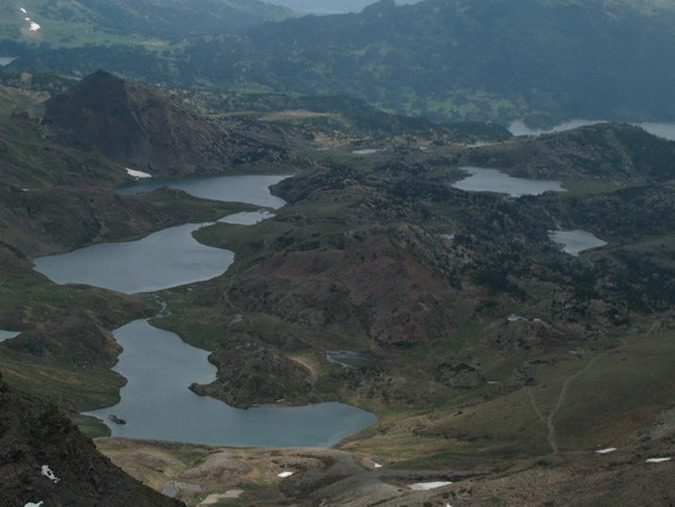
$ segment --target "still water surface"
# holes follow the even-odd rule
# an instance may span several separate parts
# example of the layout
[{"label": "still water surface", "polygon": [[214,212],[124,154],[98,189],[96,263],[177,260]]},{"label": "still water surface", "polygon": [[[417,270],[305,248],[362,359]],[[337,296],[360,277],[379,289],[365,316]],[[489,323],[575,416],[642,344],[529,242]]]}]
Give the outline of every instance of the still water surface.
[{"label": "still water surface", "polygon": [[213,278],[225,272],[233,260],[233,253],[227,250],[206,246],[195,241],[191,233],[202,226],[194,224],[186,224],[162,230],[137,241],[98,244],[63,254],[34,259],[35,269],[57,283],[82,283],[130,294],[158,290]]},{"label": "still water surface", "polygon": [[580,253],[586,250],[606,245],[607,243],[590,232],[579,229],[574,230],[564,231],[549,231],[549,237],[554,241],[561,244],[564,252],[577,256]]},{"label": "still water surface", "polygon": [[[328,446],[376,422],[374,414],[340,403],[328,403],[299,407],[263,407],[241,410],[209,397],[200,397],[187,388],[193,383],[211,383],[215,378],[215,367],[207,361],[208,352],[190,346],[173,333],[152,327],[146,319],[128,323],[113,333],[124,349],[115,368],[129,381],[121,391],[121,401],[118,405],[88,413],[104,420],[115,436],[191,442],[218,445],[243,446]],[[225,271],[234,259],[230,251],[200,245],[190,233],[204,224],[189,224],[166,229],[134,242],[100,244],[62,255],[37,259],[35,268],[59,283],[81,282],[131,293],[175,286],[214,277]],[[128,194],[168,185],[184,190],[196,196],[227,201],[247,202],[273,208],[282,207],[284,201],[271,195],[267,187],[285,178],[277,176],[239,176],[182,180],[145,180],[137,186],[123,190]],[[236,213],[220,220],[227,223],[250,225],[273,215],[267,211]],[[113,424],[107,417],[112,414],[127,421],[125,425]]]},{"label": "still water surface", "polygon": [[232,176],[178,179],[159,179],[151,178],[142,180],[136,185],[120,189],[119,193],[123,195],[133,195],[163,187],[168,187],[182,190],[197,197],[230,202],[242,202],[276,209],[281,207],[285,204],[283,200],[269,193],[269,187],[289,177],[288,176],[268,175],[244,175],[242,176]]},{"label": "still water surface", "polygon": [[[223,273],[233,260],[233,252],[200,244],[193,239],[192,232],[207,224],[184,224],[159,231],[136,241],[98,244],[63,254],[35,259],[35,269],[57,283],[82,283],[127,293],[149,292],[210,279]],[[269,187],[287,176],[247,176],[193,178],[183,180],[163,179],[150,179],[141,181],[138,185],[121,189],[120,194],[133,195],[166,186],[182,190],[198,197],[233,202],[242,202],[279,209],[285,202],[269,192]],[[267,216],[262,212],[234,214],[223,220],[235,223],[251,224]]]},{"label": "still water surface", "polygon": [[556,191],[561,192],[566,190],[562,188],[562,182],[554,180],[537,180],[512,177],[495,169],[491,169],[474,167],[461,167],[471,175],[470,176],[453,184],[452,186],[461,190],[470,191],[476,191],[504,193],[514,197],[526,195],[538,195],[548,191]]},{"label": "still water surface", "polygon": [[0,342],[2,342],[8,340],[17,336],[21,333],[19,332],[4,330],[0,330]]},{"label": "still water surface", "polygon": [[[116,339],[124,349],[118,364],[114,369],[128,379],[128,384],[120,390],[122,400],[118,405],[88,413],[104,420],[110,426],[114,436],[192,442],[216,445],[281,447],[310,446],[329,446],[374,423],[376,419],[373,414],[339,403],[328,403],[298,407],[262,407],[245,410],[235,409],[213,398],[197,396],[187,388],[192,382],[209,383],[215,379],[216,368],[207,361],[208,352],[188,345],[173,333],[152,327],[142,319],[129,323],[114,332]],[[127,421],[125,425],[113,424],[107,418],[111,413]]]}]

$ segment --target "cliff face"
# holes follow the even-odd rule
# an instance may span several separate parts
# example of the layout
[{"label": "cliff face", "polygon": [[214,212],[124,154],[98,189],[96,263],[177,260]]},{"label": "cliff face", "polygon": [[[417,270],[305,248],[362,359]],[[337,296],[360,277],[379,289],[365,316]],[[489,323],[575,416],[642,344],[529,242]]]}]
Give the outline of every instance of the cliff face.
[{"label": "cliff face", "polygon": [[128,476],[97,451],[92,441],[86,437],[54,407],[44,405],[27,396],[8,387],[0,377],[0,492],[2,506],[22,507],[30,502],[53,506],[100,506],[177,507],[184,504],[161,495]]},{"label": "cliff face", "polygon": [[81,149],[97,152],[137,170],[146,171],[154,175],[173,176],[223,174],[233,171],[235,167],[258,164],[280,164],[296,162],[286,149],[265,143],[198,117],[150,86],[125,81],[101,70],[83,80],[65,93],[55,96],[46,102],[44,124],[62,140]]}]

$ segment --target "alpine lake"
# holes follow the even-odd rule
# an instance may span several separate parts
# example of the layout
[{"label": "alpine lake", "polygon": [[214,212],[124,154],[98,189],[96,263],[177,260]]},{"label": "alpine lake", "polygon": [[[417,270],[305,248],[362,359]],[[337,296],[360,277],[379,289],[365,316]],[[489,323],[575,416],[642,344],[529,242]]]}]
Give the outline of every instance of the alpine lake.
[{"label": "alpine lake", "polygon": [[[188,387],[193,383],[209,383],[215,380],[216,368],[207,361],[208,352],[188,345],[176,334],[153,327],[146,318],[128,323],[114,331],[115,339],[124,348],[115,369],[129,381],[120,391],[121,400],[117,405],[83,414],[98,417],[109,426],[113,436],[244,447],[327,447],[375,423],[375,414],[337,402],[297,407],[263,406],[246,409],[233,408],[216,399],[195,394]],[[35,269],[58,283],[83,283],[127,293],[149,292],[209,279],[226,272],[234,257],[232,252],[199,244],[191,233],[209,223],[180,225],[157,232],[137,241],[98,244],[68,253],[35,259]],[[267,208],[257,212],[239,213],[220,220],[229,223],[252,225],[273,215],[268,209],[278,209],[286,203],[270,193],[269,188],[286,176],[248,175],[168,180],[146,178],[134,186],[121,189],[120,193],[129,195],[169,186],[203,198],[249,203]]]}]

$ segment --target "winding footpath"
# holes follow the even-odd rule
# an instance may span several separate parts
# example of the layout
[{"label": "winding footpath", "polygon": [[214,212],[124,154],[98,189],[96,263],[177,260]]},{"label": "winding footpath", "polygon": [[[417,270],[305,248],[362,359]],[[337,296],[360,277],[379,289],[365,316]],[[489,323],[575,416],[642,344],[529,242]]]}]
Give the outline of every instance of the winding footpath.
[{"label": "winding footpath", "polygon": [[589,360],[584,367],[572,375],[566,378],[562,383],[561,390],[554,407],[546,418],[539,409],[532,395],[531,389],[527,389],[528,396],[530,400],[533,409],[542,422],[546,425],[548,432],[547,439],[553,453],[559,453],[556,437],[555,418],[563,403],[568,391],[570,383],[581,375],[591,367],[598,360],[607,354],[600,354]]}]

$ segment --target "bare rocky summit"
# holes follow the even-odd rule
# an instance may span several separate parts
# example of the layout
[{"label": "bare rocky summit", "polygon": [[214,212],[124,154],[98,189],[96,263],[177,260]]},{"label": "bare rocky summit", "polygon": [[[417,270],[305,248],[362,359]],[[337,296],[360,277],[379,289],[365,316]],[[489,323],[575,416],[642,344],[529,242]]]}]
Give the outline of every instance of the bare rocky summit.
[{"label": "bare rocky summit", "polygon": [[156,176],[173,176],[226,174],[236,167],[259,164],[271,164],[280,165],[300,162],[288,149],[262,142],[241,132],[237,132],[197,116],[178,103],[172,101],[156,88],[144,84],[126,81],[103,71],[97,71],[64,93],[55,96],[46,102],[44,124],[60,139],[79,148],[99,153],[109,158],[127,165],[133,169],[146,171]]}]

